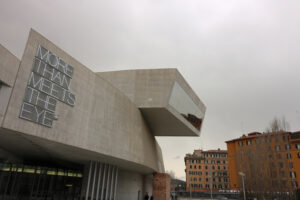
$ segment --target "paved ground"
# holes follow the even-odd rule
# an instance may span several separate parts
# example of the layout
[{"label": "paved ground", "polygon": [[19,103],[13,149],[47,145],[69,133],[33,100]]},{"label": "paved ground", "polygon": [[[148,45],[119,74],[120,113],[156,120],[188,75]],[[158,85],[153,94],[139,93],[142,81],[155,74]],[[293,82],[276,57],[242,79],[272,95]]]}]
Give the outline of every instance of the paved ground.
[{"label": "paved ground", "polygon": [[[225,198],[218,198],[220,199],[212,198],[214,199],[206,198],[190,198],[192,199],[188,198],[179,198],[176,200],[220,200]],[[229,200],[231,199],[226,199]]]}]

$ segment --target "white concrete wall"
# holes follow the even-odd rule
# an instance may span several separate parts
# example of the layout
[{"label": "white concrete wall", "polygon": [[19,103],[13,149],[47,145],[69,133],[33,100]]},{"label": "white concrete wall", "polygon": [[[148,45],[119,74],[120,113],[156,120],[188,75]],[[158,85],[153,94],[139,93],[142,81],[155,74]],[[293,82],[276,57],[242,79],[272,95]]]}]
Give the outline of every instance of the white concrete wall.
[{"label": "white concrete wall", "polygon": [[[119,170],[118,181],[117,191],[117,195],[116,199],[119,200],[143,200],[144,198],[145,192],[148,192],[149,196],[152,194],[152,182],[150,184],[149,180],[151,181],[153,180],[152,179],[141,174],[129,171],[121,170]],[[145,185],[145,181],[147,182]]]},{"label": "white concrete wall", "polygon": [[17,72],[19,67],[20,61],[12,54],[5,48],[0,44],[0,82],[4,83],[0,89],[0,128],[2,125],[3,117],[6,111],[10,96],[11,96],[12,88],[14,85],[15,80],[17,75]]},{"label": "white concrete wall", "polygon": [[18,58],[16,57],[11,53],[4,47],[0,44],[0,81],[11,87],[14,85],[15,80],[19,66],[20,62]]},{"label": "white concrete wall", "polygon": [[[36,32],[31,30],[27,44],[23,55],[15,84],[5,117],[3,121],[3,127],[23,137],[16,137],[16,140],[26,137],[33,143],[38,140],[37,145],[43,144],[43,149],[47,149],[47,153],[54,157],[59,154],[66,159],[77,162],[76,157],[87,161],[94,159],[100,156],[114,158],[115,162],[111,164],[122,166],[126,162],[126,167],[132,170],[137,170],[151,172],[158,171],[162,168],[158,164],[163,162],[160,158],[155,139],[136,105],[125,95],[119,90],[57,47],[48,40]],[[76,102],[74,107],[70,106],[58,101],[56,108],[56,113],[60,118],[53,123],[53,127],[49,128],[23,119],[19,118],[20,111],[30,73],[32,70],[34,58],[38,45],[42,46],[49,50],[63,59],[74,67],[74,74],[71,82],[70,91],[76,95]],[[77,153],[67,152],[63,150],[72,147],[76,148]],[[132,166],[141,166],[145,168],[137,168]],[[111,162],[106,160],[98,160],[105,162]],[[85,154],[81,153],[86,150]]]},{"label": "white concrete wall", "polygon": [[130,70],[106,72],[96,73],[101,77],[102,77],[124,93],[130,99],[134,102],[141,111],[147,122],[151,128],[152,132],[155,136],[199,136],[200,130],[196,128],[181,115],[183,114],[187,115],[192,114],[203,120],[205,113],[205,106],[178,71],[177,69],[171,68],[166,69],[152,69]]}]

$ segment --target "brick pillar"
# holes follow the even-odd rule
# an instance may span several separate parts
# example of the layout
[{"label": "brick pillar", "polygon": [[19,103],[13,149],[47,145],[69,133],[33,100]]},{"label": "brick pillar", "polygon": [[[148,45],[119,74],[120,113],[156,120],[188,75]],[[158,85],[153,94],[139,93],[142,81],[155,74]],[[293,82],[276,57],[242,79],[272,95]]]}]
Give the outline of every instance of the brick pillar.
[{"label": "brick pillar", "polygon": [[163,173],[157,173],[154,175],[153,184],[153,196],[154,200],[170,200],[170,187],[171,179],[169,174]]}]

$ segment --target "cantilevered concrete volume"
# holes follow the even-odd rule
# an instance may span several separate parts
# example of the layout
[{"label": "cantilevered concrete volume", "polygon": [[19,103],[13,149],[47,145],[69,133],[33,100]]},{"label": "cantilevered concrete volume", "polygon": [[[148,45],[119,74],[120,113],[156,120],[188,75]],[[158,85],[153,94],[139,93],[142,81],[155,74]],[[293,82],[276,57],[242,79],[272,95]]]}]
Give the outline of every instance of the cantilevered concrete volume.
[{"label": "cantilevered concrete volume", "polygon": [[0,178],[0,198],[12,196],[19,198],[26,198],[37,199],[42,197],[82,199],[141,199],[146,192],[151,195],[153,190],[153,173],[164,173],[164,165],[161,150],[154,136],[199,136],[205,113],[205,106],[178,71],[177,69],[156,69],[134,70],[95,73],[32,29],[21,61],[0,45]]}]

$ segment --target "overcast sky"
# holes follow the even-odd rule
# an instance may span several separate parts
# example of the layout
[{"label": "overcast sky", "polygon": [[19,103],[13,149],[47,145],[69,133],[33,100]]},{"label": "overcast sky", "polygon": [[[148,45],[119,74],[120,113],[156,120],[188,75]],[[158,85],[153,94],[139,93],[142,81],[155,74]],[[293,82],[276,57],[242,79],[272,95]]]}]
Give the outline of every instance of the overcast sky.
[{"label": "overcast sky", "polygon": [[188,82],[207,107],[207,111],[201,133],[201,137],[157,138],[163,150],[166,170],[173,170],[178,178],[185,179],[184,168],[184,155],[200,148],[206,149],[227,148],[224,141],[235,138],[252,131],[264,131],[274,116],[285,116],[291,127],[292,131],[300,130],[300,95],[299,91],[300,79],[300,1],[284,0],[225,0],[107,0],[84,1],[77,0],[0,0],[0,43],[18,57],[22,57],[29,30],[32,27],[82,63],[94,71],[103,71],[144,68],[178,68]]}]

